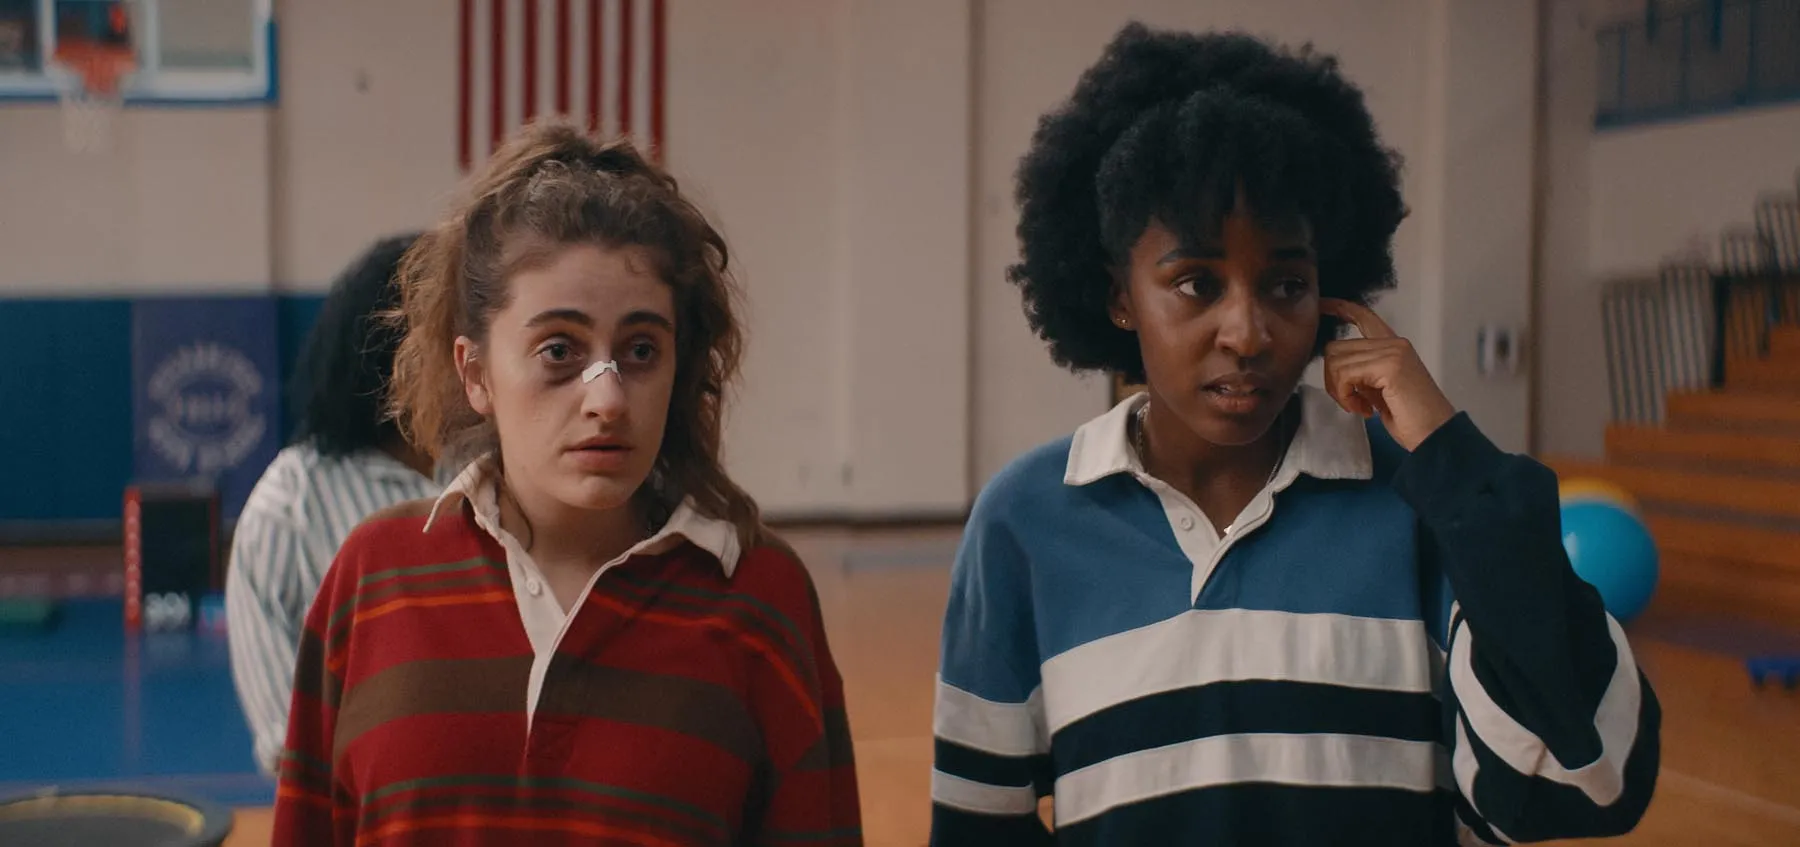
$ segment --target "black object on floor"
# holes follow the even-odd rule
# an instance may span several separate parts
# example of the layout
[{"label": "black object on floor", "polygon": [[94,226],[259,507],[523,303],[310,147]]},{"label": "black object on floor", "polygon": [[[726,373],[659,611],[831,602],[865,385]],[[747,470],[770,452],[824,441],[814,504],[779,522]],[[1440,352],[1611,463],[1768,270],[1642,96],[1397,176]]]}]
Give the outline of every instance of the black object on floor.
[{"label": "black object on floor", "polygon": [[41,847],[68,847],[103,844],[118,847],[219,847],[230,833],[234,819],[229,809],[206,801],[160,794],[139,794],[128,791],[87,791],[64,793],[51,790],[0,800],[0,845],[37,845]]}]

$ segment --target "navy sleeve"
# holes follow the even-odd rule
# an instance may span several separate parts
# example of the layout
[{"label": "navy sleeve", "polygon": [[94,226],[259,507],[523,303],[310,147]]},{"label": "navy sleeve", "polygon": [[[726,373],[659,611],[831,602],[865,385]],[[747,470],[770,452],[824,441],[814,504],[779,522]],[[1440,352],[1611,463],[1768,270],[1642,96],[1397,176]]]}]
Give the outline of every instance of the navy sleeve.
[{"label": "navy sleeve", "polygon": [[1622,628],[1605,610],[1598,592],[1575,574],[1562,543],[1557,476],[1529,457],[1505,453],[1492,444],[1465,413],[1456,415],[1406,458],[1394,476],[1395,488],[1421,518],[1425,567],[1441,572],[1453,599],[1446,628],[1447,715],[1461,822],[1478,839],[1491,843],[1616,835],[1634,829],[1650,801],[1659,767],[1660,708],[1650,685],[1637,666]]}]

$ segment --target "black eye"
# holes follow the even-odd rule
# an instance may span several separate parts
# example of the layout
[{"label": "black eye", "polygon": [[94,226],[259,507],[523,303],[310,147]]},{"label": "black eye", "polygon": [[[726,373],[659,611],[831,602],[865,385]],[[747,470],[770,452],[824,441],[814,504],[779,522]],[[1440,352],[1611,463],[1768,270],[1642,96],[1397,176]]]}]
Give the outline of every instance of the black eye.
[{"label": "black eye", "polygon": [[574,360],[575,356],[574,350],[568,343],[559,341],[544,345],[538,353],[539,357],[548,363],[555,364],[565,364]]}]

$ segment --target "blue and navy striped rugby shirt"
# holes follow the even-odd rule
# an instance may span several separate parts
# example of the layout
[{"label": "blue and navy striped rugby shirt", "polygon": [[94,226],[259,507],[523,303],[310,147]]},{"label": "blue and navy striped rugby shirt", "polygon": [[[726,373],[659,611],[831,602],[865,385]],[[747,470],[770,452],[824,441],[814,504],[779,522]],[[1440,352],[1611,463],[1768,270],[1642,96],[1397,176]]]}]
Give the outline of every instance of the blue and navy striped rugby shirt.
[{"label": "blue and navy striped rugby shirt", "polygon": [[[1302,419],[1278,475],[1221,537],[1189,499],[1144,472],[1128,441],[1127,421],[1145,397],[1131,397],[1073,434],[1018,458],[985,488],[975,506],[954,569],[936,698],[933,845],[1342,844],[1423,845],[1481,844],[1614,834],[1633,828],[1647,806],[1658,769],[1660,710],[1618,624],[1606,614],[1596,591],[1575,576],[1561,544],[1557,479],[1540,463],[1500,451],[1460,414],[1408,455],[1380,425],[1344,412],[1324,392],[1306,386],[1297,394]],[[1042,824],[1037,805],[1053,796],[1054,828]]]}]

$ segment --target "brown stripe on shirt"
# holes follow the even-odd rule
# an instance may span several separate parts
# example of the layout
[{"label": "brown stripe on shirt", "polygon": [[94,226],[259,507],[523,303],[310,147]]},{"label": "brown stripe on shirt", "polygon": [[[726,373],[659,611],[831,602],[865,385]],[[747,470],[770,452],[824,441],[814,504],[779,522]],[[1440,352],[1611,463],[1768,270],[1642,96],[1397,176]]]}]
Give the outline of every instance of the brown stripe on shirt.
[{"label": "brown stripe on shirt", "polygon": [[687,678],[591,665],[560,652],[552,659],[539,700],[538,713],[576,715],[664,729],[700,738],[752,764],[765,757],[760,730],[737,693],[715,684]]},{"label": "brown stripe on shirt", "polygon": [[528,655],[497,658],[450,660],[420,660],[393,665],[360,681],[349,694],[339,714],[333,741],[333,761],[341,758],[344,748],[362,734],[389,721],[425,714],[523,712],[532,658]]},{"label": "brown stripe on shirt", "polygon": [[[324,643],[310,628],[302,631],[297,649],[296,662],[297,671],[294,681],[295,692],[315,699],[334,708],[338,703],[342,688],[341,679],[328,668]],[[307,673],[307,669],[317,669],[317,674]]]}]

